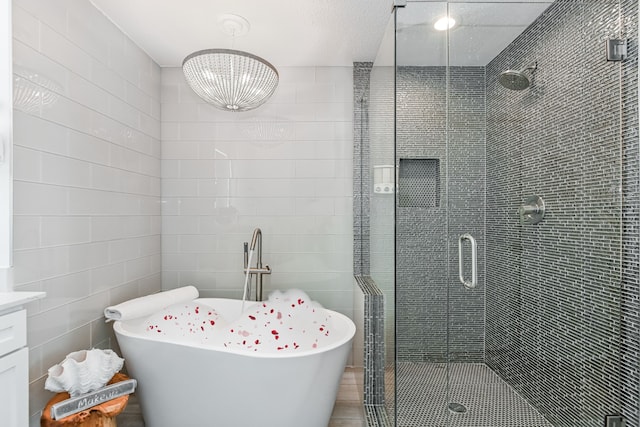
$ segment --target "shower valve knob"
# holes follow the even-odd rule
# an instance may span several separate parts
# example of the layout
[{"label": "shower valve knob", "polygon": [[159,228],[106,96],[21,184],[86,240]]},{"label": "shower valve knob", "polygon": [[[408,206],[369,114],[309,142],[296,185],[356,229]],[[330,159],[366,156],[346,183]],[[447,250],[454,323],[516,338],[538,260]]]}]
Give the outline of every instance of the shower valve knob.
[{"label": "shower valve knob", "polygon": [[539,223],[544,218],[545,212],[545,205],[543,199],[538,196],[531,196],[519,207],[518,212],[519,216],[521,225],[531,225]]}]

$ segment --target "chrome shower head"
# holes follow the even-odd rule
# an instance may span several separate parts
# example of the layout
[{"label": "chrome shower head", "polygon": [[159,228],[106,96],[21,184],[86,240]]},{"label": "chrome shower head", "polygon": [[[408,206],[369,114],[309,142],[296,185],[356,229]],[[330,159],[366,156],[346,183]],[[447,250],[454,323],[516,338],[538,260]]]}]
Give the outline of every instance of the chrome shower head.
[{"label": "chrome shower head", "polygon": [[515,90],[524,90],[530,86],[530,80],[520,71],[512,70],[508,70],[501,73],[499,77],[499,83],[503,86],[508,89]]},{"label": "chrome shower head", "polygon": [[499,83],[503,86],[508,89],[515,90],[524,90],[530,86],[530,79],[525,74],[526,71],[531,70],[535,70],[537,67],[537,63],[534,63],[523,69],[518,71],[516,70],[508,70],[501,73],[498,79]]}]

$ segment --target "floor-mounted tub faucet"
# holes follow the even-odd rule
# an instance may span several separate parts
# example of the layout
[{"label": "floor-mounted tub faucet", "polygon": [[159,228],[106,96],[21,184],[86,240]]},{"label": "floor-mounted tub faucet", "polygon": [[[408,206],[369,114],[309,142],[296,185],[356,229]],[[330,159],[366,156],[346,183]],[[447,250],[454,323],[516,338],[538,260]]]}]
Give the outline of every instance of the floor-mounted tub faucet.
[{"label": "floor-mounted tub faucet", "polygon": [[[265,274],[271,274],[271,270],[268,265],[262,266],[262,233],[260,228],[256,228],[253,233],[251,243],[244,242],[244,273],[247,274],[247,271],[251,276],[256,275],[256,301],[262,301],[262,286],[263,280],[262,276]],[[257,259],[255,268],[248,266],[249,260],[249,251],[257,252]],[[249,280],[249,288],[250,286],[251,280]],[[250,296],[250,288],[248,293]]]}]

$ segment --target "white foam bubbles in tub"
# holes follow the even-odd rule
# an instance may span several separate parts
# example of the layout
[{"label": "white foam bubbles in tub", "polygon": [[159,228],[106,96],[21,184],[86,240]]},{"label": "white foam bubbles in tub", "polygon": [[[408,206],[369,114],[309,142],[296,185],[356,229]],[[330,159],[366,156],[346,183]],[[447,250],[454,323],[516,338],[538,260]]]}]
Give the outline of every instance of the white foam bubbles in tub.
[{"label": "white foam bubbles in tub", "polygon": [[311,300],[305,292],[298,290],[290,290],[284,292],[276,291],[271,293],[267,301],[252,304],[236,319],[225,319],[214,309],[195,302],[171,306],[149,317],[145,324],[147,333],[158,336],[164,336],[175,341],[195,342],[251,352],[268,353],[292,352],[318,349],[331,344],[340,338],[333,334],[331,314],[318,303]]},{"label": "white foam bubbles in tub", "polygon": [[305,350],[313,350],[327,345],[334,341],[332,332],[332,322],[330,314],[319,304],[313,301],[303,292],[299,290],[292,290],[284,292],[277,291],[272,293],[267,301],[252,305],[242,314],[240,318],[228,325],[224,342],[225,347],[244,349],[251,351],[272,353]]},{"label": "white foam bubbles in tub", "polygon": [[222,331],[226,330],[224,319],[221,316],[215,309],[193,302],[172,305],[159,312],[148,317],[145,322],[145,331],[150,334],[157,336],[162,336],[174,340],[203,343],[212,342],[221,335]]}]

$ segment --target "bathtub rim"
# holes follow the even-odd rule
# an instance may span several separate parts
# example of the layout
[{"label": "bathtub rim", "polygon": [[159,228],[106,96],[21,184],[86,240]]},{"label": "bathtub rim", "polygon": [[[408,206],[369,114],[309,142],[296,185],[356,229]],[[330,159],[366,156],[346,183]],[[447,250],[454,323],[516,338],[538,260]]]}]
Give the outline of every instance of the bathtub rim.
[{"label": "bathtub rim", "polygon": [[[182,342],[166,337],[158,338],[143,335],[137,332],[125,329],[127,325],[138,325],[144,322],[146,318],[139,318],[122,321],[118,320],[113,323],[113,329],[117,337],[119,335],[125,336],[130,338],[153,342],[166,343],[181,346],[201,349],[209,351],[215,351],[249,357],[256,358],[268,358],[281,359],[312,356],[324,353],[340,347],[352,341],[355,335],[356,329],[354,322],[347,316],[341,313],[328,309],[324,308],[333,318],[338,320],[339,324],[346,326],[344,336],[337,341],[333,343],[315,350],[287,351],[280,353],[267,353],[253,352],[240,349],[216,346],[195,342]],[[200,302],[214,309],[217,307],[206,301],[233,301],[240,304],[241,300],[226,298],[196,298],[193,302]]]}]

